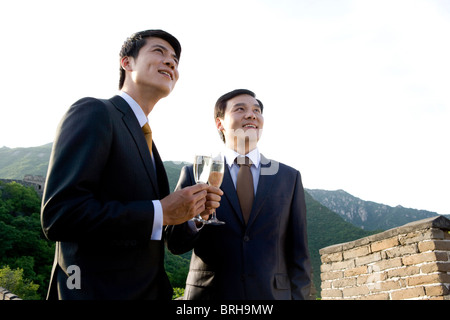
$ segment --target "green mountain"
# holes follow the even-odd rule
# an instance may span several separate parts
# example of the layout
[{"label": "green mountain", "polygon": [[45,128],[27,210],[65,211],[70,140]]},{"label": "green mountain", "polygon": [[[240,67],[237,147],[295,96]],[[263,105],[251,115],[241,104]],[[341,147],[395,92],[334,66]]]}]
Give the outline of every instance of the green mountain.
[{"label": "green mountain", "polygon": [[0,148],[0,178],[7,179],[23,179],[26,174],[46,176],[47,172],[47,169],[52,146],[52,142],[45,145],[36,147],[26,148],[12,148],[4,147]]},{"label": "green mountain", "polygon": [[427,218],[438,215],[438,213],[429,211],[406,208],[399,206],[393,207],[375,202],[362,200],[342,190],[331,191],[314,189],[315,190],[307,189],[307,192],[316,200],[326,207],[340,215],[343,219],[366,230],[385,230],[400,226],[410,222]]}]

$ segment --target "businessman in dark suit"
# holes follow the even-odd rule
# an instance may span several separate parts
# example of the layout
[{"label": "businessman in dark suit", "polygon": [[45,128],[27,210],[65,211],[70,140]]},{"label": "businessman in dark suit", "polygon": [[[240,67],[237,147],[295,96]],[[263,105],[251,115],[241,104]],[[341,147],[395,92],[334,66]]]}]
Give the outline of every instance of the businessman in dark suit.
[{"label": "businessman in dark suit", "polygon": [[204,184],[170,194],[166,172],[154,141],[149,137],[148,116],[157,102],[171,92],[178,79],[178,63],[181,51],[181,47],[177,39],[163,30],[147,30],[133,35],[123,44],[120,55],[120,93],[109,100],[86,98],[80,100],[70,107],[59,125],[50,160],[41,213],[41,219],[43,230],[48,239],[56,241],[55,258],[51,276],[48,299],[172,299],[172,289],[164,269],[164,243],[163,226],[182,223],[208,208],[218,207],[221,191],[213,189]]},{"label": "businessman in dark suit", "polygon": [[[226,223],[220,226],[208,225],[201,226],[188,222],[181,225],[167,227],[167,239],[168,247],[173,253],[180,254],[193,249],[189,273],[187,277],[184,299],[271,300],[310,299],[311,273],[310,259],[307,245],[305,197],[300,174],[297,170],[278,162],[267,159],[260,153],[257,147],[264,121],[262,113],[263,105],[250,90],[238,89],[224,95],[218,99],[215,109],[216,125],[224,141],[226,162],[224,178],[221,188],[224,192],[216,217]],[[182,169],[177,189],[182,190],[194,183],[191,165]],[[243,175],[240,168],[249,167],[239,163],[241,155],[250,158],[250,173],[247,186],[248,195],[243,195]],[[243,197],[250,197],[251,205],[244,203]],[[208,218],[209,213],[207,209],[201,216]]]}]

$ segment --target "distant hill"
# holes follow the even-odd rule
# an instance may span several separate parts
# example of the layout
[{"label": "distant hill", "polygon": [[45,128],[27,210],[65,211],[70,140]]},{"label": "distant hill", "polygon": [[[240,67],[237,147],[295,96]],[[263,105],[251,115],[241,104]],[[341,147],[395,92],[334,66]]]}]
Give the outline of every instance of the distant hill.
[{"label": "distant hill", "polygon": [[[41,146],[26,148],[12,148],[4,147],[0,148],[0,179],[23,179],[25,175],[37,175],[46,176],[52,147],[52,143]],[[171,189],[172,191],[174,189],[178,180],[179,172],[182,166],[187,163],[182,162],[166,161],[164,163],[168,176]]]},{"label": "distant hill", "polygon": [[184,165],[188,165],[190,163],[182,162],[168,161],[164,161],[164,167],[165,167],[169,182],[170,190],[173,192],[178,182],[180,173],[181,170]]},{"label": "distant hill", "polygon": [[26,174],[46,176],[47,172],[47,169],[52,146],[52,142],[42,146],[26,148],[12,148],[4,147],[0,148],[0,178],[7,179],[23,179]]},{"label": "distant hill", "polygon": [[343,219],[355,225],[367,230],[385,230],[400,226],[410,222],[419,220],[438,215],[438,213],[429,211],[406,208],[399,206],[394,207],[369,201],[362,200],[342,190],[330,191],[315,189],[307,189],[307,192],[315,199],[323,205],[340,215]]}]

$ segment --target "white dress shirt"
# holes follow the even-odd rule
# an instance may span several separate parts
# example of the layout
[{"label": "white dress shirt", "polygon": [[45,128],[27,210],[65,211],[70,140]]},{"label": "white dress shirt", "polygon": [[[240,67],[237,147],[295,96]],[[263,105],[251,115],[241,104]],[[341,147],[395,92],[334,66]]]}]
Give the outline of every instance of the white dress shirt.
[{"label": "white dress shirt", "polygon": [[[151,240],[161,240],[162,238],[163,216],[163,212],[161,204],[159,200],[153,200],[154,212],[154,219],[152,232],[151,236]],[[121,91],[117,94],[120,96],[128,103],[130,107],[133,111],[142,129],[142,127],[149,121],[142,109],[134,99],[126,93]],[[152,153],[152,158],[153,164],[155,164],[154,159]]]},{"label": "white dress shirt", "polygon": [[[245,156],[249,158],[253,162],[250,168],[253,178],[254,194],[256,195],[257,186],[259,181],[259,176],[261,168],[260,165],[261,156],[258,147],[246,154]],[[225,148],[224,152],[224,156],[226,160],[235,188],[236,186],[236,182],[239,169],[239,165],[235,163],[235,159],[239,156],[242,156],[234,150],[227,148]]]}]

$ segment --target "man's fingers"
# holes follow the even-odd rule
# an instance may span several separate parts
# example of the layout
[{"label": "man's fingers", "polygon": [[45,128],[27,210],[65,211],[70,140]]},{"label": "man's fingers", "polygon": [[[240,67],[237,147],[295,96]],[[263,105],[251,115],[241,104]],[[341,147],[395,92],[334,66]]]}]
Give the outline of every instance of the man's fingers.
[{"label": "man's fingers", "polygon": [[209,188],[209,185],[207,184],[201,183],[183,189],[183,190],[187,189],[193,194],[200,192]]},{"label": "man's fingers", "polygon": [[204,210],[205,212],[206,204],[206,198],[204,197],[200,199],[196,202],[195,208],[194,206],[195,215],[201,214]]},{"label": "man's fingers", "polygon": [[178,224],[190,219],[199,214],[211,209],[218,208],[220,204],[221,196],[224,193],[218,188],[214,187],[201,183],[203,184],[198,184],[184,188],[173,193],[160,201],[163,207],[164,217],[166,224]]},{"label": "man's fingers", "polygon": [[209,201],[220,202],[221,200],[221,196],[217,195],[218,194],[208,193],[206,197],[207,201]]},{"label": "man's fingers", "polygon": [[209,186],[208,191],[208,193],[218,194],[216,195],[221,196],[223,195],[223,191],[219,188],[213,186]]}]

